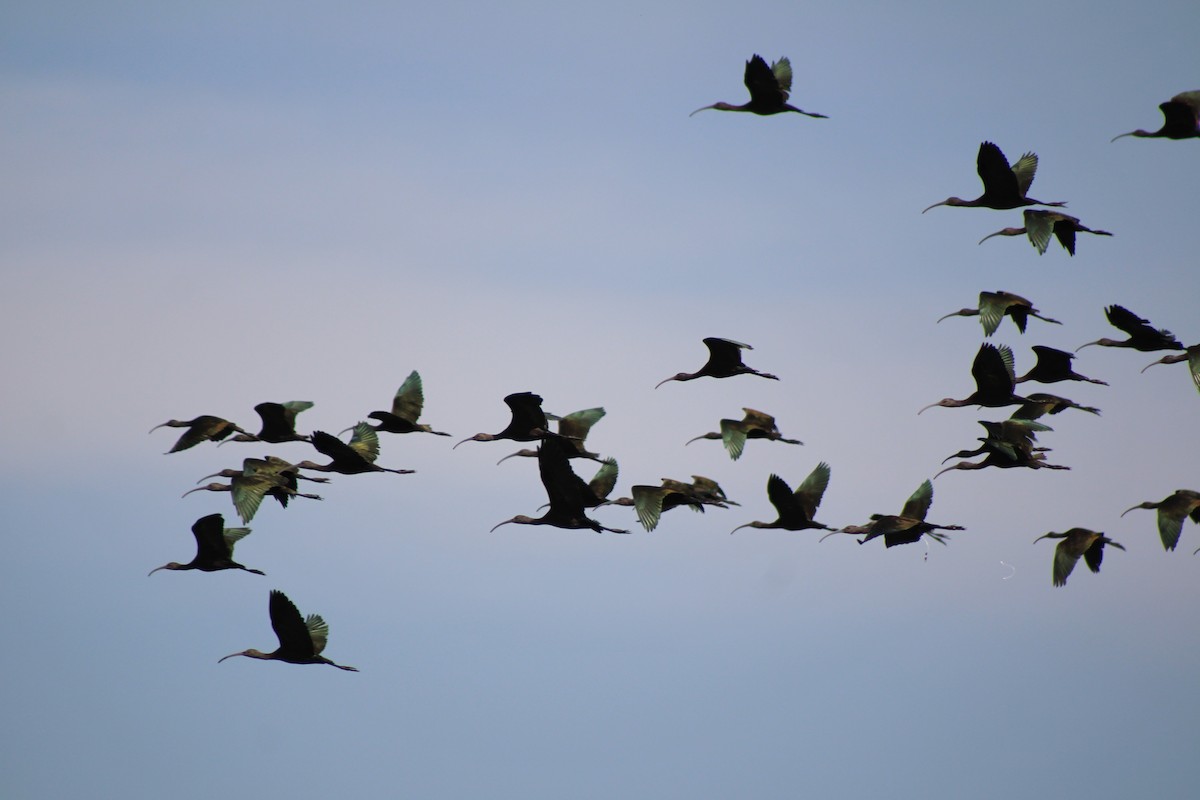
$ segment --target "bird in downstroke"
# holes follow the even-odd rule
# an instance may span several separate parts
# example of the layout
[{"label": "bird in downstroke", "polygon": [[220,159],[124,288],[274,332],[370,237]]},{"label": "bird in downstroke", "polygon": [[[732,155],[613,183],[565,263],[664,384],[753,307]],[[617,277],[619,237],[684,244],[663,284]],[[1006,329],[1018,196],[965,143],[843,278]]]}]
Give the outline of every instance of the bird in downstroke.
[{"label": "bird in downstroke", "polygon": [[1085,347],[1094,345],[1118,348],[1130,348],[1145,352],[1151,352],[1163,350],[1182,350],[1185,348],[1169,330],[1153,328],[1147,319],[1142,318],[1120,305],[1112,305],[1105,308],[1105,315],[1111,325],[1128,334],[1128,338],[1123,340],[1103,338],[1085,344],[1076,349],[1076,353]]},{"label": "bird in downstroke", "polygon": [[777,426],[773,416],[750,408],[743,408],[744,416],[742,420],[720,419],[720,432],[709,432],[691,439],[686,444],[702,439],[722,441],[732,460],[741,458],[747,439],[763,439],[797,445],[803,445],[802,441],[783,437]]},{"label": "bird in downstroke", "polygon": [[150,432],[162,427],[189,428],[179,438],[167,453],[173,453],[188,449],[206,441],[220,441],[235,432],[245,434],[244,430],[228,420],[210,415],[202,415],[190,420],[170,420],[154,427]]},{"label": "bird in downstroke", "polygon": [[1062,324],[1057,320],[1042,316],[1038,310],[1034,308],[1032,302],[1015,294],[1004,291],[989,292],[981,290],[977,308],[966,308],[942,316],[938,322],[953,316],[979,316],[985,335],[989,337],[994,333],[1005,316],[1009,316],[1022,334],[1026,332],[1027,318],[1034,317],[1052,324]]},{"label": "bird in downstroke", "polygon": [[1187,361],[1192,379],[1198,391],[1200,391],[1200,344],[1185,347],[1185,352],[1168,355],[1148,365],[1141,370],[1142,374],[1153,365],[1176,363]]},{"label": "bird in downstroke", "polygon": [[1164,550],[1172,551],[1176,548],[1181,534],[1184,520],[1190,517],[1194,523],[1200,524],[1200,492],[1180,488],[1161,501],[1155,502],[1146,501],[1132,507],[1122,513],[1122,517],[1130,511],[1137,509],[1157,509],[1157,525]]},{"label": "bird in downstroke", "polygon": [[1099,573],[1105,544],[1124,550],[1123,546],[1101,533],[1082,528],[1073,528],[1061,533],[1051,532],[1037,538],[1034,542],[1046,538],[1061,539],[1056,548],[1052,571],[1052,582],[1055,587],[1064,586],[1080,557],[1084,558],[1089,569],[1095,573]]},{"label": "bird in downstroke", "polygon": [[1059,212],[1027,209],[1023,213],[1025,223],[1024,227],[1008,227],[983,237],[978,244],[996,236],[1014,236],[1027,235],[1031,243],[1038,251],[1039,255],[1045,253],[1052,234],[1072,257],[1075,253],[1076,234],[1081,232],[1112,237],[1112,232],[1084,227],[1078,218]]}]

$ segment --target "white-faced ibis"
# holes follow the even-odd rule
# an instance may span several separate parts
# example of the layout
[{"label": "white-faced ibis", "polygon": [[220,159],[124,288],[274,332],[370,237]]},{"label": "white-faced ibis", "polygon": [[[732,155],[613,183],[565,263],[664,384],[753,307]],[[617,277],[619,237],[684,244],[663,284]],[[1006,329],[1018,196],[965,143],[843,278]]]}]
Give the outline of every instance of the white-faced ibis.
[{"label": "white-faced ibis", "polygon": [[512,417],[507,427],[498,434],[478,433],[457,443],[454,448],[467,441],[491,441],[506,439],[522,442],[538,440],[544,438],[549,431],[548,421],[541,406],[543,398],[530,392],[522,392],[508,395],[503,399],[510,409]]},{"label": "white-faced ibis", "polygon": [[985,189],[981,197],[968,201],[954,196],[928,207],[922,213],[939,206],[974,207],[983,207],[1000,210],[1033,205],[1064,207],[1066,202],[1043,202],[1026,196],[1034,179],[1039,160],[1035,153],[1027,152],[1011,166],[998,146],[990,142],[982,142],[977,157],[977,171]]},{"label": "white-faced ibis", "polygon": [[1087,346],[1096,345],[1110,347],[1132,348],[1144,352],[1150,352],[1164,350],[1183,350],[1183,346],[1168,330],[1155,328],[1150,325],[1149,321],[1138,316],[1124,307],[1117,305],[1112,305],[1105,308],[1106,316],[1111,325],[1128,334],[1128,338],[1124,340],[1115,340],[1108,338],[1103,338],[1081,345],[1076,352]]},{"label": "white-faced ibis", "polygon": [[991,467],[1066,470],[1071,468],[1046,462],[1045,448],[1034,446],[1035,432],[1052,430],[1047,426],[1033,421],[1008,419],[998,422],[980,421],[987,431],[989,436],[978,439],[984,444],[974,450],[963,450],[947,458],[967,458],[985,453],[985,458],[978,462],[960,462],[945,468],[935,474],[934,478],[946,472],[954,470],[977,470]]},{"label": "white-faced ibis", "polygon": [[976,391],[962,400],[947,398],[924,407],[917,414],[934,406],[951,407],[961,407],[975,405],[990,407],[1000,407],[1024,403],[1026,398],[1014,395],[1013,356],[1010,348],[1002,345],[998,347],[984,342],[980,348],[973,362],[971,371],[977,386]]},{"label": "white-faced ibis", "polygon": [[1069,399],[1046,393],[1032,393],[1026,396],[1026,402],[1011,414],[1011,419],[1035,420],[1046,414],[1057,414],[1068,408],[1073,408],[1100,416],[1100,409],[1081,405]]},{"label": "white-faced ibis", "polygon": [[231,569],[238,569],[261,575],[266,574],[259,570],[246,567],[232,559],[235,543],[249,534],[252,530],[245,527],[225,528],[222,514],[216,513],[197,519],[190,529],[196,541],[197,551],[195,557],[185,565],[172,561],[148,573],[164,569],[173,570],[198,570],[209,572]]},{"label": "white-faced ibis", "polygon": [[1084,376],[1073,371],[1072,362],[1076,358],[1073,354],[1043,345],[1036,345],[1031,348],[1037,356],[1037,360],[1033,368],[1023,376],[1015,379],[1016,383],[1031,381],[1046,384],[1070,380],[1087,382],[1102,385],[1109,385],[1104,381]]},{"label": "white-faced ibis", "polygon": [[709,360],[695,373],[680,373],[661,381],[656,385],[656,389],[664,383],[671,381],[688,381],[703,377],[725,378],[743,374],[752,374],[772,380],[780,380],[777,376],[759,371],[743,364],[741,350],[753,349],[750,345],[717,337],[708,337],[702,340],[710,352]]},{"label": "white-faced ibis", "polygon": [[281,474],[261,471],[239,472],[237,470],[227,469],[208,477],[219,475],[230,479],[230,484],[210,483],[185,492],[183,496],[197,491],[230,492],[233,504],[243,524],[251,521],[259,508],[264,497],[270,495],[280,500],[281,504],[287,506],[282,496],[293,497],[298,496],[321,501],[321,496],[300,493],[288,485],[289,480]]},{"label": "white-faced ibis", "polygon": [[424,432],[442,436],[450,436],[451,434],[434,430],[428,425],[417,422],[423,410],[424,401],[422,380],[418,372],[414,369],[403,382],[394,396],[391,411],[375,411],[369,414],[368,418],[377,420],[379,424],[375,427],[375,431],[403,434],[417,432]]},{"label": "white-faced ibis", "polygon": [[690,116],[702,110],[711,109],[769,115],[785,112],[794,112],[816,118],[827,118],[826,115],[804,111],[787,103],[791,89],[793,75],[789,59],[783,56],[769,67],[761,56],[756,54],[745,64],[744,83],[750,94],[750,101],[740,106],[720,102],[695,110]]},{"label": "white-faced ibis", "polygon": [[1091,229],[1083,226],[1078,218],[1059,212],[1027,209],[1023,213],[1025,225],[1019,228],[1009,227],[983,237],[978,244],[996,236],[1014,236],[1027,235],[1031,243],[1038,251],[1039,255],[1045,253],[1052,234],[1072,257],[1075,253],[1075,241],[1076,233],[1082,232],[1105,236],[1113,236],[1109,231]]},{"label": "white-faced ibis", "polygon": [[965,308],[941,317],[938,322],[953,316],[979,316],[985,335],[990,337],[998,327],[1004,316],[1009,316],[1022,334],[1026,331],[1027,319],[1031,316],[1052,324],[1062,324],[1057,320],[1042,316],[1038,310],[1034,308],[1032,302],[1020,296],[1004,291],[989,292],[981,290],[977,308]]},{"label": "white-faced ibis", "polygon": [[571,446],[556,434],[543,439],[538,449],[539,473],[549,501],[549,510],[539,518],[517,515],[494,526],[492,531],[504,524],[548,525],[568,529],[589,529],[599,532],[628,533],[627,530],[609,528],[587,517],[585,513],[586,508],[599,505],[591,488],[576,475],[570,465],[568,453]]},{"label": "white-faced ibis", "polygon": [[1103,549],[1106,544],[1124,550],[1123,546],[1107,537],[1102,533],[1082,528],[1074,528],[1062,533],[1051,532],[1037,538],[1035,542],[1044,538],[1061,539],[1056,548],[1052,574],[1053,585],[1057,587],[1065,585],[1078,560],[1082,556],[1090,570],[1095,573],[1099,573],[1103,555]]},{"label": "white-faced ibis", "polygon": [[379,453],[378,437],[374,429],[366,422],[361,422],[354,426],[350,443],[344,443],[336,437],[323,431],[314,431],[311,436],[311,442],[318,451],[331,459],[330,463],[323,465],[305,460],[294,465],[298,468],[326,472],[336,472],[342,474],[358,474],[370,472],[388,472],[396,474],[413,474],[415,470],[384,468],[374,463]]},{"label": "white-faced ibis", "polygon": [[1111,141],[1127,136],[1146,138],[1162,138],[1177,139],[1200,138],[1200,91],[1190,91],[1178,94],[1169,101],[1160,104],[1159,107],[1164,117],[1164,125],[1157,131],[1152,132],[1140,129],[1114,137]]},{"label": "white-faced ibis", "polygon": [[939,531],[960,531],[965,529],[958,525],[939,525],[926,522],[925,518],[933,500],[933,485],[927,478],[909,498],[904,505],[900,515],[872,514],[870,522],[862,526],[848,526],[834,532],[866,535],[858,541],[860,545],[880,536],[884,538],[886,548],[917,542],[924,534],[944,545],[948,537]]},{"label": "white-faced ibis", "polygon": [[1192,379],[1198,391],[1200,391],[1200,344],[1185,347],[1185,352],[1166,356],[1148,365],[1142,369],[1143,374],[1151,365],[1177,363],[1187,360]]},{"label": "white-faced ibis", "polygon": [[748,408],[742,408],[745,413],[743,420],[720,419],[720,432],[710,432],[689,440],[686,444],[702,439],[717,440],[722,441],[732,460],[738,460],[742,454],[747,439],[763,439],[797,445],[803,445],[803,441],[785,438],[778,429],[774,417],[763,412]]},{"label": "white-faced ibis", "polygon": [[173,419],[152,428],[150,432],[162,427],[189,428],[186,432],[182,434],[168,453],[173,453],[188,449],[204,441],[220,441],[236,431],[245,435],[246,431],[235,424],[222,418],[210,415],[202,415],[190,420],[182,421]]},{"label": "white-faced ibis", "polygon": [[1200,524],[1200,492],[1180,488],[1158,503],[1147,501],[1134,506],[1123,512],[1121,517],[1135,509],[1157,509],[1157,524],[1161,540],[1165,550],[1174,551],[1180,538],[1184,520],[1189,517],[1195,523]]},{"label": "white-faced ibis", "polygon": [[[604,407],[597,407],[573,412],[557,419],[557,434],[565,440],[569,458],[586,458],[597,461],[602,461],[599,454],[588,451],[584,445],[591,428],[606,414]],[[532,449],[522,449],[501,459],[497,464],[512,457],[537,457],[537,451]]]},{"label": "white-faced ibis", "polygon": [[281,443],[293,441],[310,441],[308,436],[298,434],[295,429],[296,418],[299,413],[313,407],[314,403],[307,401],[289,401],[284,403],[270,402],[260,403],[253,408],[263,421],[259,434],[239,434],[226,441]]},{"label": "white-faced ibis", "polygon": [[731,533],[746,527],[762,529],[782,529],[792,531],[811,529],[834,530],[814,520],[815,513],[822,499],[830,478],[830,466],[825,462],[820,462],[797,488],[794,492],[782,478],[774,474],[769,475],[767,486],[768,499],[779,514],[774,522],[753,521],[737,527]]},{"label": "white-faced ibis", "polygon": [[272,627],[279,641],[279,648],[268,654],[255,649],[249,649],[220,658],[218,663],[235,656],[244,656],[264,660],[276,660],[294,664],[326,664],[348,671],[358,671],[355,667],[340,665],[321,655],[327,643],[330,628],[320,615],[310,614],[304,619],[294,604],[279,589],[270,592],[269,609]]},{"label": "white-faced ibis", "polygon": [[617,505],[633,506],[640,522],[647,531],[652,531],[657,527],[663,513],[676,507],[687,506],[695,511],[703,513],[705,505],[723,508],[739,504],[728,499],[717,482],[703,476],[693,475],[692,483],[663,478],[660,486],[636,485],[632,487],[632,497],[620,498],[610,502]]}]

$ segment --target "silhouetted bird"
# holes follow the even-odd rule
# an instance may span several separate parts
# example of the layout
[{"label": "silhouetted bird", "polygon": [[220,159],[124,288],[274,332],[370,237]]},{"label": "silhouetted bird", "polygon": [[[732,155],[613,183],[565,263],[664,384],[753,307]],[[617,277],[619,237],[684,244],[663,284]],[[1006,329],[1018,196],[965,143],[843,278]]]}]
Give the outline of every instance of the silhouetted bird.
[{"label": "silhouetted bird", "polygon": [[1140,317],[1120,305],[1112,305],[1105,308],[1105,313],[1110,324],[1128,334],[1128,338],[1124,340],[1115,340],[1108,338],[1103,338],[1081,345],[1076,352],[1089,345],[1130,348],[1145,352],[1164,350],[1181,350],[1185,347],[1167,330],[1153,328],[1146,319]]},{"label": "silhouetted bird", "polygon": [[424,401],[422,380],[417,371],[413,370],[404,381],[394,396],[391,411],[372,411],[367,418],[378,420],[379,424],[373,428],[378,431],[402,434],[417,432],[424,432],[442,436],[450,436],[451,434],[434,430],[428,425],[416,422],[422,414]]},{"label": "silhouetted bird", "polygon": [[803,445],[803,441],[784,438],[778,429],[774,417],[763,412],[748,408],[742,408],[745,413],[743,420],[720,419],[720,432],[710,432],[689,440],[686,444],[702,439],[721,440],[733,461],[739,459],[743,452],[747,439],[764,439],[797,445]]},{"label": "silhouetted bird", "polygon": [[1122,516],[1136,509],[1157,509],[1157,524],[1161,540],[1165,550],[1174,551],[1181,535],[1184,519],[1190,517],[1194,523],[1200,524],[1200,492],[1180,488],[1161,501],[1157,502],[1146,501],[1127,509]]},{"label": "silhouetted bird", "polygon": [[296,607],[279,589],[270,592],[269,609],[272,627],[279,641],[279,647],[271,653],[264,653],[255,649],[250,649],[221,658],[218,663],[234,656],[244,656],[264,660],[277,660],[295,664],[326,664],[348,671],[359,671],[354,667],[340,665],[321,655],[327,643],[329,628],[321,616],[312,613],[303,619]]},{"label": "silhouetted bird", "polygon": [[1035,542],[1044,538],[1055,538],[1063,540],[1056,547],[1052,576],[1053,586],[1065,586],[1068,577],[1082,555],[1090,570],[1095,573],[1099,573],[1103,555],[1103,549],[1106,544],[1124,550],[1123,546],[1100,533],[1081,528],[1073,528],[1063,533],[1051,532],[1037,538]]},{"label": "silhouetted bird", "polygon": [[511,420],[504,430],[496,434],[479,433],[454,445],[455,448],[467,441],[490,441],[506,439],[522,442],[539,440],[545,437],[549,431],[547,419],[541,407],[542,398],[530,392],[522,392],[508,395],[504,399],[512,414]]},{"label": "silhouetted bird", "polygon": [[1039,255],[1045,253],[1052,234],[1072,257],[1075,253],[1075,245],[1076,233],[1083,232],[1105,236],[1113,236],[1109,231],[1091,229],[1083,226],[1078,218],[1058,212],[1026,209],[1023,213],[1025,225],[1019,228],[1009,227],[983,237],[978,244],[996,236],[1014,236],[1027,235],[1031,243],[1038,251]]},{"label": "silhouetted bird", "polygon": [[336,437],[323,431],[314,431],[311,437],[312,444],[320,452],[332,460],[324,465],[305,460],[294,465],[298,468],[326,472],[336,472],[342,474],[358,474],[370,472],[388,472],[396,474],[413,474],[414,470],[384,468],[374,463],[379,453],[378,437],[374,429],[366,422],[361,422],[354,426],[350,443],[344,443]]},{"label": "silhouetted bird", "polygon": [[748,112],[760,115],[769,115],[785,112],[794,112],[817,118],[827,118],[826,115],[804,111],[787,103],[790,95],[793,75],[789,59],[783,56],[769,67],[761,56],[755,54],[745,65],[744,82],[750,94],[750,101],[740,106],[720,102],[695,110],[690,116],[702,110],[711,109],[727,111]]},{"label": "silhouetted bird", "polygon": [[753,374],[768,379],[779,380],[777,376],[761,372],[742,364],[741,349],[753,349],[750,345],[716,337],[708,337],[703,340],[710,353],[708,361],[695,373],[680,373],[659,382],[655,388],[669,381],[687,381],[702,377],[725,378],[743,374]]},{"label": "silhouetted bird", "polygon": [[971,371],[976,383],[977,390],[962,400],[947,398],[921,408],[918,414],[934,406],[957,407],[976,405],[990,407],[1002,407],[1026,402],[1026,398],[1014,394],[1013,356],[1010,348],[1002,345],[998,347],[984,342],[980,348],[973,362]]},{"label": "silhouetted bird", "polygon": [[978,308],[965,308],[941,317],[938,322],[953,316],[979,316],[985,335],[990,337],[998,327],[1004,316],[1009,316],[1022,334],[1026,332],[1027,317],[1034,317],[1053,324],[1061,324],[1059,321],[1042,316],[1033,306],[1032,302],[1020,296],[1004,291],[993,292],[983,291],[979,295]]},{"label": "silhouetted bird", "polygon": [[1069,399],[1046,393],[1032,393],[1026,396],[1026,401],[1009,418],[1016,419],[1035,420],[1046,414],[1057,414],[1068,408],[1073,408],[1100,416],[1100,409],[1081,405]]},{"label": "silhouetted bird", "polygon": [[152,575],[154,571],[165,569],[172,570],[198,570],[209,572],[230,569],[238,569],[261,575],[266,574],[259,570],[248,568],[232,559],[235,543],[249,534],[252,530],[244,527],[230,528],[224,527],[224,517],[217,513],[198,518],[191,527],[196,543],[197,551],[193,559],[184,565],[173,561],[151,571],[148,575]]},{"label": "silhouetted bird", "polygon": [[[860,545],[880,536],[884,538],[886,548],[918,541],[923,534],[945,545],[948,536],[940,531],[960,531],[965,529],[958,525],[943,526],[926,522],[925,518],[933,499],[933,485],[927,478],[905,503],[900,515],[890,515],[872,514],[870,522],[862,526],[848,526],[834,532],[866,535],[858,541]],[[821,541],[833,534],[829,533]]]},{"label": "silhouetted bird", "polygon": [[[557,419],[557,434],[566,440],[568,458],[586,458],[597,461],[603,461],[599,454],[588,451],[585,446],[585,441],[593,425],[601,419],[606,413],[602,406],[573,412]],[[512,457],[537,457],[537,449],[522,449],[501,459],[497,464]]]},{"label": "silhouetted bird", "polygon": [[309,441],[308,436],[298,434],[295,429],[296,418],[298,414],[312,407],[314,403],[306,401],[290,401],[285,403],[267,402],[258,404],[254,408],[262,420],[262,427],[258,434],[239,434],[226,441],[280,443],[292,441]]},{"label": "silhouetted bird", "polygon": [[953,197],[927,207],[922,213],[939,206],[974,207],[983,207],[1001,210],[1033,205],[1064,207],[1066,202],[1043,202],[1026,196],[1034,179],[1039,160],[1035,153],[1027,152],[1011,166],[1000,149],[992,142],[982,142],[977,155],[977,171],[984,187],[984,193],[976,199],[968,201]]},{"label": "silhouetted bird", "polygon": [[1038,357],[1034,367],[1022,377],[1016,379],[1016,383],[1031,381],[1046,384],[1069,380],[1080,381],[1103,385],[1108,385],[1105,381],[1087,377],[1075,372],[1072,366],[1072,362],[1075,356],[1070,353],[1046,346],[1036,345],[1031,348]]},{"label": "silhouetted bird", "polygon": [[173,419],[151,428],[150,432],[162,427],[189,428],[186,432],[180,436],[168,453],[173,453],[188,449],[204,441],[219,441],[235,432],[246,433],[242,428],[225,419],[209,415],[202,415],[190,420],[182,421]]},{"label": "silhouetted bird", "polygon": [[587,528],[599,532],[628,533],[627,530],[608,528],[586,516],[585,509],[599,504],[589,486],[576,475],[570,465],[568,454],[570,446],[560,436],[552,435],[543,439],[538,449],[539,474],[549,499],[549,510],[539,518],[519,515],[493,526],[492,531],[504,524],[512,523],[532,525],[548,525],[569,529]]},{"label": "silhouetted bird", "polygon": [[753,521],[737,527],[731,533],[746,527],[762,529],[782,529],[793,531],[808,529],[835,530],[814,520],[815,513],[822,499],[830,478],[830,466],[825,462],[820,462],[797,488],[794,492],[782,478],[774,474],[769,475],[767,486],[768,498],[777,511],[777,519],[772,522]]},{"label": "silhouetted bird", "polygon": [[1157,131],[1152,132],[1140,129],[1114,137],[1111,141],[1127,136],[1146,138],[1162,138],[1177,139],[1200,138],[1200,91],[1190,91],[1178,94],[1169,101],[1160,104],[1159,107],[1164,117],[1164,125]]}]

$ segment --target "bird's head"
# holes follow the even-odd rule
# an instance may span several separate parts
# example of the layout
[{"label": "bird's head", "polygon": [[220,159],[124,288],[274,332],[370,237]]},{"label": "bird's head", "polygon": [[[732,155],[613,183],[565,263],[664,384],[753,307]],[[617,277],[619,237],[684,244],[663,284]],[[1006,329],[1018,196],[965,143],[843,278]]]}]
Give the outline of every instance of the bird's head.
[{"label": "bird's head", "polygon": [[676,374],[675,376],[669,377],[656,384],[655,389],[659,388],[663,384],[670,381],[679,381],[686,380],[690,377],[688,373],[681,373]]},{"label": "bird's head", "polygon": [[497,465],[510,458],[515,457],[537,457],[537,452],[534,450],[526,449],[522,449],[504,457],[497,462]]},{"label": "bird's head", "polygon": [[933,407],[941,406],[946,407],[953,407],[952,404],[956,402],[953,398],[944,398],[944,399],[926,406],[919,410],[918,414],[924,413],[923,411]]},{"label": "bird's head", "polygon": [[461,441],[454,445],[453,449],[465,442],[472,441],[478,441],[483,442],[495,440],[495,436],[487,433],[479,433]]},{"label": "bird's head", "polygon": [[170,570],[178,570],[183,569],[183,565],[178,562],[173,561],[148,572],[148,577],[157,571],[165,569]]},{"label": "bird's head", "polygon": [[195,488],[184,493],[181,497],[185,497],[189,494],[199,491],[207,490],[208,491],[232,491],[232,487],[229,485],[217,483],[209,483],[209,484]]},{"label": "bird's head", "polygon": [[270,656],[256,649],[252,648],[225,656],[217,661],[220,663],[229,658],[237,656],[243,656],[260,659],[269,659]]},{"label": "bird's head", "polygon": [[1146,501],[1129,508],[1122,512],[1121,517],[1133,510],[1140,509],[1155,509],[1159,507],[1159,504],[1148,501]]},{"label": "bird's head", "polygon": [[740,529],[749,527],[752,528],[763,528],[767,527],[765,524],[759,521],[754,521],[741,525],[737,527],[731,531],[731,535]]},{"label": "bird's head", "polygon": [[1132,136],[1135,137],[1150,137],[1154,135],[1152,132],[1141,129],[1136,130],[1118,135],[1109,141],[1110,143],[1115,141],[1120,138]]},{"label": "bird's head", "polygon": [[943,201],[930,205],[921,212],[924,213],[935,207],[944,206],[962,206],[967,202],[960,198],[952,196]]},{"label": "bird's head", "polygon": [[988,239],[998,236],[1016,236],[1025,235],[1028,229],[1024,228],[1008,227],[983,237],[977,244],[981,244]]},{"label": "bird's head", "polygon": [[513,523],[522,524],[531,524],[535,522],[533,518],[523,515],[517,515],[510,519],[501,522],[494,526],[489,532],[493,532],[499,527],[505,524]]}]

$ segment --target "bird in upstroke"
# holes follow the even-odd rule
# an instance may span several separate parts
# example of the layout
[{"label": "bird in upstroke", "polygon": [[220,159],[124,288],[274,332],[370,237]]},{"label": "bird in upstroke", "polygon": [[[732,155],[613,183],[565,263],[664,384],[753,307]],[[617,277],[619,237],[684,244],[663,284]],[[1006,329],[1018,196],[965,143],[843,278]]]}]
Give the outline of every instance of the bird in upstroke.
[{"label": "bird in upstroke", "polygon": [[725,378],[743,374],[752,374],[766,379],[779,380],[777,376],[759,371],[743,364],[741,351],[753,349],[750,345],[718,337],[708,337],[702,340],[710,352],[709,359],[698,371],[691,373],[680,372],[659,382],[655,387],[656,389],[668,381],[689,381],[702,377]]},{"label": "bird in upstroke", "polygon": [[173,561],[151,571],[148,576],[159,570],[197,570],[209,572],[231,569],[238,569],[260,575],[266,575],[261,570],[248,568],[232,559],[234,544],[251,533],[251,529],[244,527],[228,528],[224,526],[224,518],[222,514],[216,513],[199,518],[193,523],[191,530],[196,542],[196,553],[193,559],[185,564]]},{"label": "bird in upstroke", "polygon": [[777,511],[777,519],[771,522],[753,521],[739,526],[731,532],[748,527],[759,529],[782,529],[792,531],[810,529],[835,530],[815,520],[814,516],[829,482],[831,472],[829,464],[821,461],[793,491],[779,475],[771,474],[768,479],[767,486],[768,499]]},{"label": "bird in upstroke", "polygon": [[1035,153],[1027,152],[1011,166],[997,145],[985,141],[980,145],[977,157],[977,171],[985,190],[978,198],[968,201],[955,196],[927,207],[922,213],[939,206],[966,207],[983,207],[1001,210],[1033,205],[1039,205],[1060,207],[1065,206],[1066,202],[1044,202],[1028,197],[1027,193],[1034,179],[1039,160]]},{"label": "bird in upstroke", "polygon": [[786,57],[782,57],[768,67],[766,61],[755,53],[746,63],[744,75],[744,83],[750,94],[750,101],[740,106],[720,102],[697,109],[689,117],[702,110],[711,109],[739,112],[748,112],[760,115],[771,115],[784,112],[794,112],[816,118],[828,118],[823,114],[808,112],[787,103],[790,95],[793,75],[790,60]]},{"label": "bird in upstroke", "polygon": [[279,643],[278,648],[270,653],[264,653],[256,649],[249,649],[223,657],[218,663],[235,656],[244,656],[262,660],[275,660],[295,664],[326,664],[347,671],[359,671],[355,667],[339,665],[321,654],[327,645],[329,626],[320,615],[311,614],[303,618],[294,604],[280,590],[272,590],[269,599],[269,612],[271,624]]}]

